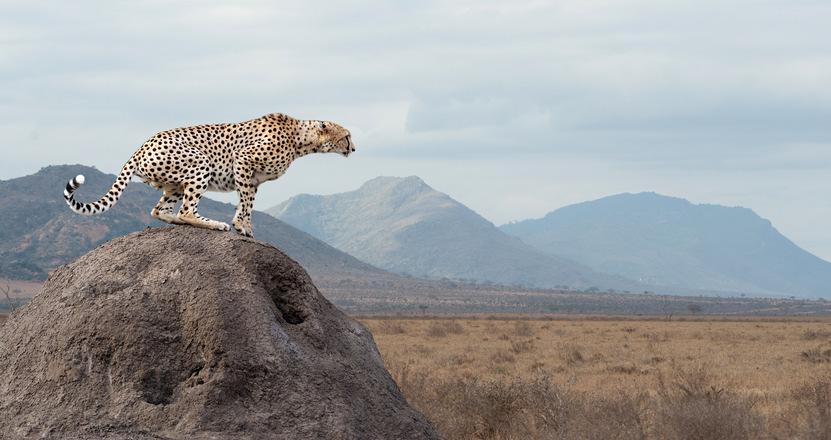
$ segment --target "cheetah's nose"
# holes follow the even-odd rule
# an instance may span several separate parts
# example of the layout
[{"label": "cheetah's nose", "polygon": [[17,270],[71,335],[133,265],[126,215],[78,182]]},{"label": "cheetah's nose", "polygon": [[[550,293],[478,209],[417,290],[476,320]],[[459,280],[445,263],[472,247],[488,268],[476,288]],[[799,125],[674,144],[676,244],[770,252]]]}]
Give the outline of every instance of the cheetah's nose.
[{"label": "cheetah's nose", "polygon": [[351,138],[351,134],[349,135],[347,135],[346,140],[347,138],[348,148],[349,152],[353,152],[356,151],[356,150]]}]

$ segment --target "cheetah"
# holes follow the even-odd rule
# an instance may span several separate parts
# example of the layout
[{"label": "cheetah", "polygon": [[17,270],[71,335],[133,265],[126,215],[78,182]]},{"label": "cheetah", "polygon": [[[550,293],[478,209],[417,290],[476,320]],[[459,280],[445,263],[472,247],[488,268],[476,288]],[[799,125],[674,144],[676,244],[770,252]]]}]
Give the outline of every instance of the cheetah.
[{"label": "cheetah", "polygon": [[[84,175],[79,175],[69,181],[65,188],[64,197],[70,208],[78,214],[93,215],[105,212],[114,206],[133,176],[154,188],[162,191],[163,195],[151,212],[154,218],[170,224],[184,224],[221,231],[231,230],[228,224],[200,216],[197,210],[199,201],[206,191],[238,192],[239,200],[232,223],[236,231],[242,235],[253,237],[251,216],[256,190],[261,183],[280,178],[295,159],[313,153],[338,153],[346,157],[356,150],[349,131],[336,123],[316,120],[299,120],[280,113],[276,113],[240,123],[202,125],[169,130],[158,133],[145,142],[126,162],[109,191],[94,203],[78,203],[72,195],[85,181]],[[175,215],[174,208],[181,199],[182,205]]]}]

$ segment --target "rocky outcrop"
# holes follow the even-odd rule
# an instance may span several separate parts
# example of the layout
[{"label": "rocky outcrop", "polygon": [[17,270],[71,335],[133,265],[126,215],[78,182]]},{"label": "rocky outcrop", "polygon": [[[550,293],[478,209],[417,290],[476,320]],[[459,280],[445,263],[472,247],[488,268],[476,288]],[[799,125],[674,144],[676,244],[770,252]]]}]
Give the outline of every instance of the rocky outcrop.
[{"label": "rocky outcrop", "polygon": [[423,416],[409,406],[385,369],[369,330],[336,309],[315,288],[305,270],[274,247],[232,234],[184,227],[145,230],[109,242],[54,272],[32,302],[14,314],[0,332],[0,438],[217,439],[430,439],[439,437]]}]

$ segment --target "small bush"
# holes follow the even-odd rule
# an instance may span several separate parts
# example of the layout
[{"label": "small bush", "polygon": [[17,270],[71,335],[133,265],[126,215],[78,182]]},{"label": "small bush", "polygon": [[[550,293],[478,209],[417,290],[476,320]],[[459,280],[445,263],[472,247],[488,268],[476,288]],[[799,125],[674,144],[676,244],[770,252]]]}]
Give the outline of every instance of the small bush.
[{"label": "small bush", "polygon": [[528,370],[531,372],[536,373],[540,373],[545,371],[544,369],[546,365],[544,362],[539,361],[535,361],[529,366]]},{"label": "small bush", "polygon": [[611,439],[624,440],[635,439],[642,440],[648,438],[647,403],[647,395],[643,393],[636,393],[632,395],[622,394],[603,397],[588,395],[581,395],[578,404],[565,424],[562,435],[553,438],[589,440],[604,440]]},{"label": "small bush", "polygon": [[644,371],[641,370],[636,366],[632,364],[626,364],[624,365],[615,365],[609,367],[605,370],[611,373],[622,374],[644,374]]},{"label": "small bush", "polygon": [[810,329],[812,330],[806,330],[801,334],[801,339],[806,340],[829,339],[831,338],[831,331],[820,330],[816,330]]},{"label": "small bush", "polygon": [[522,320],[514,322],[514,331],[517,336],[526,337],[533,336],[534,332],[533,328],[527,321]]},{"label": "small bush", "polygon": [[665,342],[669,341],[669,335],[667,332],[663,332],[663,335],[656,332],[649,332],[641,334],[648,342],[652,343],[656,343]]},{"label": "small bush", "polygon": [[824,363],[831,362],[831,348],[824,348],[822,346],[804,351],[801,354],[801,358],[806,361],[813,363]]},{"label": "small bush", "polygon": [[534,343],[533,340],[525,340],[523,341],[512,341],[511,346],[511,351],[516,354],[519,354],[527,352],[533,351],[534,347]]},{"label": "small bush", "polygon": [[566,345],[561,349],[560,354],[561,358],[569,366],[582,363],[585,361],[585,357],[579,347],[571,345]]},{"label": "small bush", "polygon": [[464,330],[463,326],[454,320],[439,320],[437,321],[431,321],[426,332],[427,336],[434,337],[445,337],[450,334],[463,334]]},{"label": "small bush", "polygon": [[663,357],[659,356],[651,356],[651,357],[644,359],[644,364],[645,363],[649,365],[656,365],[665,361],[667,360]]},{"label": "small bush", "polygon": [[452,355],[446,358],[445,362],[447,365],[460,366],[466,364],[472,363],[475,359],[475,358],[469,355],[465,354],[458,354],[456,355]]},{"label": "small bush", "polygon": [[544,376],[531,379],[516,379],[508,381],[484,381],[474,377],[438,380],[425,374],[415,374],[406,367],[392,370],[392,374],[402,391],[413,406],[425,414],[446,440],[480,439],[485,440],[534,439],[597,440],[618,439],[622,440],[647,438],[644,417],[645,395],[604,397],[590,396],[569,392],[552,383],[550,379]]},{"label": "small bush", "polygon": [[516,362],[516,358],[512,354],[502,351],[498,351],[491,356],[491,360],[495,363],[499,364],[502,363],[512,363]]},{"label": "small bush", "polygon": [[405,326],[401,323],[397,321],[391,320],[384,320],[379,324],[378,329],[379,334],[406,334],[407,330]]},{"label": "small bush", "polygon": [[484,439],[520,439],[543,438],[546,433],[554,433],[564,422],[569,397],[546,379],[529,381],[517,380],[509,382],[493,381],[482,381],[476,378],[463,378],[436,382],[426,375],[417,375],[405,370],[400,370],[392,373],[410,403],[425,414],[437,428],[444,438],[451,440]]},{"label": "small bush", "polygon": [[434,348],[421,344],[416,344],[411,347],[412,351],[421,355],[426,355],[430,354],[434,352]]},{"label": "small bush", "polygon": [[807,384],[794,391],[793,396],[796,403],[793,413],[788,419],[792,421],[790,425],[791,429],[790,438],[821,439],[831,439],[831,378],[822,378],[813,383]]},{"label": "small bush", "polygon": [[729,392],[724,388],[714,383],[708,372],[703,367],[687,370],[676,370],[674,379],[667,383],[662,377],[659,384],[656,414],[656,430],[661,433],[661,438],[670,439],[690,439],[735,440],[760,438],[764,432],[764,420],[754,409],[752,400]]}]

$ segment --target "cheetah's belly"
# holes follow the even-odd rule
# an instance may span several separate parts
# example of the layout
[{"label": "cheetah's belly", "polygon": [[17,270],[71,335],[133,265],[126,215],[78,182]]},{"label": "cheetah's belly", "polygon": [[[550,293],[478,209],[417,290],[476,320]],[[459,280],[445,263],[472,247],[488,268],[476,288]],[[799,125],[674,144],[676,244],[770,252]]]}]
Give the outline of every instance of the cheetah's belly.
[{"label": "cheetah's belly", "polygon": [[232,172],[227,172],[217,171],[207,185],[207,190],[215,192],[230,192],[236,190],[236,184]]}]

